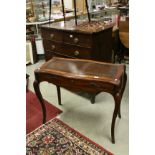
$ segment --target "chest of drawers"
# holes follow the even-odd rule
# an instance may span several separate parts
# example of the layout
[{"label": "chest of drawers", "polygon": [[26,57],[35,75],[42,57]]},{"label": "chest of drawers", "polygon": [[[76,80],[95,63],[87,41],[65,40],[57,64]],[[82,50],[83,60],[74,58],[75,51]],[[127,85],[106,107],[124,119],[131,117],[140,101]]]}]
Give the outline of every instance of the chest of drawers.
[{"label": "chest of drawers", "polygon": [[45,59],[48,60],[52,58],[54,56],[63,57],[74,58],[89,59],[101,61],[110,62],[112,61],[112,26],[110,26],[99,31],[95,32],[91,32],[77,31],[74,21],[66,21],[65,24],[62,20],[62,22],[53,23],[49,25],[50,24],[43,25],[41,28],[41,33],[43,40],[43,44],[45,52]]}]

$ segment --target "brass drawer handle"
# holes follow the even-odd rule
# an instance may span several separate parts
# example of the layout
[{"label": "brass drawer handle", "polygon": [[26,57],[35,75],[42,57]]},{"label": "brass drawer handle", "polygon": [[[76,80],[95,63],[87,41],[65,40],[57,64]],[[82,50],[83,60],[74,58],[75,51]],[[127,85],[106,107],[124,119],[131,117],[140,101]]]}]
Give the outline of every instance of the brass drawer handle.
[{"label": "brass drawer handle", "polygon": [[50,34],[51,39],[55,38],[54,37],[54,34]]},{"label": "brass drawer handle", "polygon": [[74,38],[74,43],[78,43],[79,41],[79,39],[78,38]]},{"label": "brass drawer handle", "polygon": [[56,47],[54,46],[56,45],[53,45],[51,47],[53,51]]},{"label": "brass drawer handle", "polygon": [[69,35],[70,38],[74,38],[73,37],[72,33],[71,35]]},{"label": "brass drawer handle", "polygon": [[79,54],[79,51],[75,51],[74,54],[76,56],[80,55]]}]

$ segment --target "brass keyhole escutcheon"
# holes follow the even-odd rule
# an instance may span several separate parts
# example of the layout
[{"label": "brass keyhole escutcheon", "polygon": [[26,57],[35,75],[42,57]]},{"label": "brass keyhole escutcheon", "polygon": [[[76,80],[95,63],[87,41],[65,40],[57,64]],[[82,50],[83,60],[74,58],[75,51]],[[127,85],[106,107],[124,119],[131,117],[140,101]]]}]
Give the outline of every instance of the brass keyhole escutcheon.
[{"label": "brass keyhole escutcheon", "polygon": [[51,39],[54,38],[54,34],[50,34]]},{"label": "brass keyhole escutcheon", "polygon": [[79,39],[78,38],[74,38],[74,43],[78,43],[79,41]]},{"label": "brass keyhole escutcheon", "polygon": [[79,51],[75,51],[74,54],[76,56],[80,55],[79,54]]},{"label": "brass keyhole escutcheon", "polygon": [[55,45],[52,45],[52,50],[56,49],[55,48]]}]

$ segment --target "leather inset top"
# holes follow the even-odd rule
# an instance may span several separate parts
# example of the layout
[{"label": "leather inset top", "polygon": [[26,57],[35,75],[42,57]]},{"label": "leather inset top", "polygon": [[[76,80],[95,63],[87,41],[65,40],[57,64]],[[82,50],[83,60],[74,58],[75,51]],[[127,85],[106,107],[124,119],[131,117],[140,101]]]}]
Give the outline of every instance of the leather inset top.
[{"label": "leather inset top", "polygon": [[94,79],[101,81],[105,80],[110,82],[117,83],[119,80],[122,74],[125,70],[125,65],[121,64],[114,64],[99,62],[90,60],[72,59],[65,58],[53,57],[52,59],[47,62],[41,67],[39,71],[53,74],[52,73],[68,77],[79,78],[84,78],[93,80]]}]

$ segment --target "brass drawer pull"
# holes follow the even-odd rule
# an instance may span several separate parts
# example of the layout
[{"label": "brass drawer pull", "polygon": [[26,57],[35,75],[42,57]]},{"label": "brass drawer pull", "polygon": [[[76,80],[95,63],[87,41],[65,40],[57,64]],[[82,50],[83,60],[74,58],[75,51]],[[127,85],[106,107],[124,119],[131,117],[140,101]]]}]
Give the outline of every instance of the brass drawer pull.
[{"label": "brass drawer pull", "polygon": [[74,38],[74,43],[78,43],[79,41],[79,39],[78,38]]},{"label": "brass drawer pull", "polygon": [[51,39],[55,38],[54,37],[54,34],[50,34]]},{"label": "brass drawer pull", "polygon": [[79,51],[75,51],[74,54],[76,56],[80,55],[79,54]]},{"label": "brass drawer pull", "polygon": [[69,35],[70,38],[73,38],[73,35]]},{"label": "brass drawer pull", "polygon": [[53,45],[51,47],[53,51],[56,47],[54,46],[56,45]]}]

